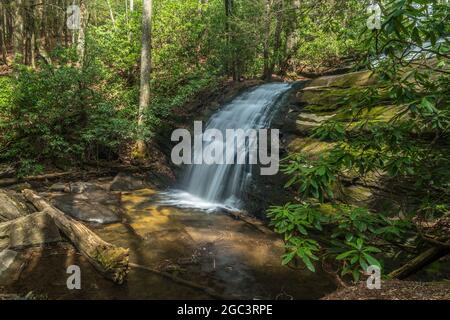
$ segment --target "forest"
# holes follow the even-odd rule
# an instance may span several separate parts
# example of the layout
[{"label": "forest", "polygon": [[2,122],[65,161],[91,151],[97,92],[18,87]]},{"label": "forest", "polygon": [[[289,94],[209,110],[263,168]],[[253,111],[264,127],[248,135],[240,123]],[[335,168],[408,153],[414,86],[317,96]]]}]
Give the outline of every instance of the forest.
[{"label": "forest", "polygon": [[[281,300],[450,299],[450,4],[444,0],[0,0],[0,299],[260,299]],[[259,130],[259,139],[272,141],[269,149],[280,158],[279,173],[261,176],[267,163],[240,163],[238,153],[231,155],[238,163],[206,163],[173,161],[179,130],[194,133],[192,154],[184,150],[180,159],[197,159],[198,154],[217,146],[217,137],[198,137],[195,125],[199,120],[216,135],[231,130]],[[250,158],[253,141],[233,137]],[[262,129],[273,133],[260,138]],[[218,149],[225,156],[225,146]]]}]

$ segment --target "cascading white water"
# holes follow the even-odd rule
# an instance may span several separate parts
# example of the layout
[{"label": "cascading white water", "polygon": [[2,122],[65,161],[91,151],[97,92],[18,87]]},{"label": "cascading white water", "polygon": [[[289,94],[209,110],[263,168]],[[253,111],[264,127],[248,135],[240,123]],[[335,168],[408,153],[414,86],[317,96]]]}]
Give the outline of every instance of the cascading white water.
[{"label": "cascading white water", "polygon": [[[182,179],[181,190],[175,190],[165,193],[167,197],[163,202],[167,204],[185,207],[194,207],[202,209],[212,209],[223,206],[238,208],[242,207],[241,197],[251,179],[252,165],[248,164],[222,164],[218,165],[194,164],[186,166]],[[276,113],[280,99],[292,85],[284,83],[272,83],[259,86],[242,94],[229,103],[225,105],[209,119],[204,129],[218,129],[225,135],[226,129],[256,129],[269,128],[271,121]],[[202,151],[198,148],[193,150],[194,154]],[[203,141],[203,144],[212,143]]]}]

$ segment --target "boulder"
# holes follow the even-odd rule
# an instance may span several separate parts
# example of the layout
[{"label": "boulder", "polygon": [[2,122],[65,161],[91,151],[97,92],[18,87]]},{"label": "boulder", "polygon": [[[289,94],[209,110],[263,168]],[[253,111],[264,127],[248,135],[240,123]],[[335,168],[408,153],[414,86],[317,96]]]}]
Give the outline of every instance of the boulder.
[{"label": "boulder", "polygon": [[8,191],[0,190],[0,222],[7,221],[19,218],[25,216],[29,214],[33,211],[20,194],[18,194],[12,191]]},{"label": "boulder", "polygon": [[62,240],[59,231],[51,217],[44,212],[39,212],[6,222],[0,224],[0,250],[8,249],[13,250],[18,250],[29,247],[49,243],[58,242]]},{"label": "boulder", "polygon": [[124,173],[122,172],[117,175],[111,183],[109,189],[111,191],[130,191],[144,189],[150,186],[145,180],[145,179],[142,175],[136,174]]}]

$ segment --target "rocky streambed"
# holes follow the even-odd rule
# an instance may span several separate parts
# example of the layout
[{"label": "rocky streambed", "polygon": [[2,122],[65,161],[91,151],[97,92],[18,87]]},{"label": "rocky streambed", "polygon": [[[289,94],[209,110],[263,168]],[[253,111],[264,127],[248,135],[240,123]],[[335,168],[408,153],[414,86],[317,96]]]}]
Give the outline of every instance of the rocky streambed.
[{"label": "rocky streambed", "polygon": [[[149,183],[123,174],[115,178],[73,183],[58,183],[41,190],[40,195],[66,214],[84,222],[86,226],[106,242],[129,249],[130,268],[126,282],[121,285],[115,284],[99,273],[79,250],[58,229],[45,213],[32,214],[33,208],[17,193],[1,191],[3,198],[16,199],[14,204],[8,203],[10,212],[16,210],[24,217],[17,219],[13,232],[1,228],[9,222],[0,223],[0,281],[0,292],[25,296],[32,291],[34,297],[54,299],[209,299],[218,297],[256,299],[317,299],[336,289],[332,281],[320,271],[314,274],[306,270],[289,268],[281,265],[280,257],[283,252],[283,243],[276,234],[261,231],[244,221],[222,212],[207,213],[190,209],[182,209],[159,205],[159,191]],[[66,268],[75,264],[81,268],[81,290],[69,290],[66,283],[69,276]],[[1,210],[6,211],[3,204]]]}]

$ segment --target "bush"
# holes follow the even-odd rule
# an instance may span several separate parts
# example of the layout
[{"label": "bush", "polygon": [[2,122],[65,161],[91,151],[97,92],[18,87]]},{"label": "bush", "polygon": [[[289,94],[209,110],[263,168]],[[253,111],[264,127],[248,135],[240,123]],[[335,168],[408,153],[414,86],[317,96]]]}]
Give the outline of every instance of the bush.
[{"label": "bush", "polygon": [[4,97],[6,90],[2,90],[0,101],[2,113],[1,122],[2,133],[1,144],[4,149],[0,157],[7,160],[19,160],[25,174],[33,171],[33,163],[48,161],[55,163],[69,160],[79,162],[95,159],[100,157],[111,158],[117,153],[120,142],[131,134],[133,127],[127,117],[127,113],[119,109],[119,103],[108,95],[102,82],[102,72],[96,64],[92,63],[84,68],[79,68],[70,63],[62,65],[42,65],[37,71],[21,66],[17,68],[17,80],[11,80],[14,97],[8,96]]}]

